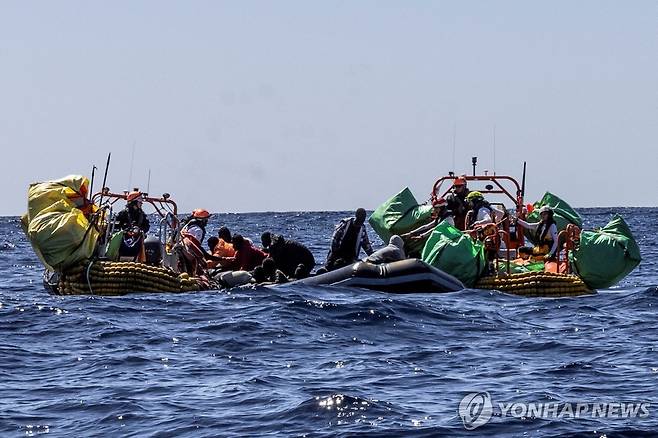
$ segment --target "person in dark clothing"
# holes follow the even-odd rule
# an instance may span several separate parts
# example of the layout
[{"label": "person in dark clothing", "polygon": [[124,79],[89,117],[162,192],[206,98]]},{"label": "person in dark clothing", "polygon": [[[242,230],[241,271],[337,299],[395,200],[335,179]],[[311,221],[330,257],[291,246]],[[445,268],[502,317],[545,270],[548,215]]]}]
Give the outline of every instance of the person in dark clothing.
[{"label": "person in dark clothing", "polygon": [[126,198],[127,202],[125,209],[119,212],[115,219],[115,228],[123,232],[121,244],[118,251],[120,259],[131,258],[135,261],[143,261],[144,257],[143,250],[143,245],[145,234],[150,230],[150,224],[146,215],[142,209],[142,193],[135,191],[128,194]]},{"label": "person in dark clothing", "polygon": [[118,213],[115,220],[115,228],[125,231],[132,231],[136,228],[145,234],[149,231],[150,225],[147,216],[142,209],[142,194],[139,192],[132,192],[127,195],[127,203],[125,209]]},{"label": "person in dark clothing", "polygon": [[289,277],[294,276],[296,270],[300,264],[305,266],[307,276],[311,272],[315,265],[315,260],[313,255],[309,249],[304,245],[294,240],[287,240],[282,236],[276,235],[272,235],[272,241],[269,247],[269,251],[270,257],[276,262],[276,267],[282,271]]},{"label": "person in dark clothing", "polygon": [[212,252],[219,241],[219,238],[215,236],[211,236],[211,237],[207,239],[207,244],[210,252],[212,253]]},{"label": "person in dark clothing", "polygon": [[279,284],[288,282],[288,277],[285,273],[278,269],[275,260],[269,257],[263,260],[262,267],[266,282]]},{"label": "person in dark clothing", "polygon": [[341,220],[337,225],[332,237],[331,247],[327,257],[325,268],[330,271],[351,264],[357,260],[361,249],[365,251],[367,255],[373,254],[373,250],[367,235],[365,224],[366,212],[363,208],[358,208],[355,213],[355,217],[346,218]]},{"label": "person in dark clothing", "polygon": [[446,197],[447,205],[447,209],[451,211],[454,219],[455,227],[462,231],[466,229],[465,219],[466,215],[470,208],[466,198],[470,192],[466,185],[466,178],[462,176],[457,178],[453,182],[453,186],[450,192]]},{"label": "person in dark clothing", "polygon": [[270,247],[272,244],[272,234],[270,231],[266,231],[261,234],[261,238],[262,248],[263,252],[268,253],[269,253]]}]

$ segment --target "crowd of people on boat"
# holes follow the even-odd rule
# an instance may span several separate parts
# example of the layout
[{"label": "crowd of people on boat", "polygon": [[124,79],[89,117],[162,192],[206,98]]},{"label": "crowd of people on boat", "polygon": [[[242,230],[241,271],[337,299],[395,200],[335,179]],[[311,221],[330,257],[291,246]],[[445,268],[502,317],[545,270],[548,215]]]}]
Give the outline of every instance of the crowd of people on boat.
[{"label": "crowd of people on boat", "polygon": [[[481,192],[468,190],[466,177],[454,178],[451,188],[445,197],[433,200],[431,220],[415,229],[401,235],[393,235],[387,245],[375,251],[371,244],[366,227],[366,209],[358,208],[352,217],[341,219],[335,227],[331,240],[330,248],[324,265],[315,271],[316,275],[350,265],[360,260],[362,250],[366,256],[363,260],[372,263],[387,263],[421,255],[405,249],[405,242],[426,241],[439,223],[446,222],[461,231],[481,237],[497,233],[497,228],[507,217],[512,225],[521,226],[530,231],[533,246],[519,248],[519,254],[528,257],[542,257],[547,260],[554,259],[558,246],[557,228],[551,207],[545,206],[539,210],[541,220],[532,224],[516,217],[488,202]],[[304,244],[269,231],[264,232],[260,237],[260,246],[241,234],[234,234],[225,226],[221,226],[214,235],[207,238],[207,229],[211,213],[204,209],[196,209],[182,222],[175,248],[179,255],[179,270],[195,276],[211,276],[227,283],[282,283],[310,276],[317,265],[312,253]],[[135,191],[126,195],[127,205],[115,218],[115,229],[124,232],[119,255],[138,258],[143,250],[144,237],[150,228],[148,218],[142,208],[142,194]]]}]

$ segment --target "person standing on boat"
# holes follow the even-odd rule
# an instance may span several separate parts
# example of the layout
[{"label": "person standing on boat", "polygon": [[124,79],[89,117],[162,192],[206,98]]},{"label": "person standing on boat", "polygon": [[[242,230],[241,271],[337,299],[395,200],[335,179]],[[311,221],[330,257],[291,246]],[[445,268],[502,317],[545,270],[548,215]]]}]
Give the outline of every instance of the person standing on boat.
[{"label": "person standing on boat", "polygon": [[130,193],[126,196],[127,203],[125,209],[118,213],[115,220],[117,228],[124,231],[131,231],[135,228],[139,229],[144,235],[150,230],[150,224],[146,214],[145,213],[142,208],[143,203],[142,198],[142,192],[134,191]]},{"label": "person standing on boat", "polygon": [[459,176],[453,182],[453,186],[450,192],[446,197],[447,207],[453,214],[455,224],[456,228],[462,231],[466,229],[465,222],[466,215],[469,209],[469,206],[466,198],[470,192],[467,186],[467,182],[465,176]]},{"label": "person standing on boat", "polygon": [[183,222],[184,224],[180,231],[180,244],[178,247],[181,255],[182,269],[191,275],[205,275],[207,268],[206,260],[220,261],[220,257],[216,257],[204,250],[202,245],[206,232],[206,226],[211,215],[206,209],[195,209],[190,216]]},{"label": "person standing on boat", "polygon": [[544,260],[554,260],[558,247],[558,232],[556,223],[554,219],[554,210],[547,205],[543,205],[539,210],[541,221],[536,223],[529,223],[521,219],[516,218],[516,222],[533,233],[531,239],[535,245],[534,247],[523,247],[519,248],[519,254],[531,256],[544,256]]},{"label": "person standing on boat", "polygon": [[132,259],[132,261],[144,261],[145,257],[143,245],[145,234],[150,230],[150,224],[146,215],[142,208],[142,193],[138,191],[133,191],[126,196],[127,203],[125,209],[119,212],[115,219],[115,228],[122,232],[121,241],[118,252],[119,259]]},{"label": "person standing on boat", "polygon": [[366,212],[364,208],[358,208],[355,213],[355,217],[352,217],[343,219],[337,224],[333,234],[330,250],[328,254],[325,267],[329,271],[354,263],[357,259],[362,248],[368,256],[374,252],[370,243],[365,226]]},{"label": "person standing on boat", "polygon": [[472,230],[490,224],[496,224],[495,215],[492,207],[485,199],[482,193],[478,191],[471,191],[466,198],[469,208],[466,217],[465,225],[467,230]]}]

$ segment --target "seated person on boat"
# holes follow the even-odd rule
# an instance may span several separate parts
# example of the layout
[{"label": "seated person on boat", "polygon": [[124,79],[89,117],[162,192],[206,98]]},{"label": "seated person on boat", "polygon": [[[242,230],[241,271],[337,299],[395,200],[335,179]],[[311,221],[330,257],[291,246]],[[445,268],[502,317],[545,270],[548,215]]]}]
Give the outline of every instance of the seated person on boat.
[{"label": "seated person on boat", "polygon": [[[220,258],[223,257],[231,257],[235,256],[235,250],[232,243],[232,236],[230,231],[227,227],[223,226],[218,229],[217,235],[208,239],[209,248],[213,256]],[[223,267],[218,261],[212,260],[207,261],[208,268],[212,268]]]},{"label": "seated person on boat", "polygon": [[231,257],[219,257],[218,260],[222,266],[232,270],[240,270],[249,271],[253,270],[256,266],[260,265],[267,256],[263,251],[253,246],[251,242],[239,234],[235,234],[232,239],[233,248],[235,249],[235,255]]},{"label": "seated person on boat", "polygon": [[531,239],[535,246],[533,247],[519,247],[519,254],[527,256],[544,256],[544,259],[551,260],[555,258],[558,247],[558,232],[556,223],[554,219],[554,212],[549,206],[545,205],[539,209],[541,221],[536,223],[529,223],[521,219],[516,219],[517,223],[532,232],[532,237]]},{"label": "seated person on boat", "polygon": [[375,264],[388,263],[396,261],[404,260],[406,257],[404,249],[404,242],[401,237],[397,235],[392,235],[388,245],[374,252],[366,258],[363,261]]}]

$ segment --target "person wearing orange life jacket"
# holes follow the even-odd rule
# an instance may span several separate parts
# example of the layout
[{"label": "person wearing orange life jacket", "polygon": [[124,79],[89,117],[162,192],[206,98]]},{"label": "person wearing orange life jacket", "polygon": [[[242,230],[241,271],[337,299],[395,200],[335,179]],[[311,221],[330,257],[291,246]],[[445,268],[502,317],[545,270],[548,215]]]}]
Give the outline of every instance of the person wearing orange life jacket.
[{"label": "person wearing orange life jacket", "polygon": [[[232,237],[230,231],[227,227],[223,226],[218,230],[217,236],[214,236],[208,239],[208,244],[213,256],[221,258],[222,257],[234,257],[236,252],[232,243]],[[213,268],[221,266],[219,262],[212,260],[207,261],[208,268]]]},{"label": "person wearing orange life jacket", "polygon": [[239,234],[233,236],[232,242],[235,250],[235,255],[232,257],[221,257],[219,261],[222,265],[227,267],[232,270],[251,271],[257,266],[260,265],[267,256],[263,251],[255,247],[250,241]]},{"label": "person wearing orange life jacket", "polygon": [[207,269],[206,260],[220,261],[220,258],[214,256],[203,249],[202,243],[205,236],[207,223],[211,215],[206,209],[195,209],[190,217],[184,220],[184,224],[180,231],[181,241],[181,251],[183,266],[180,267],[191,275],[201,275],[205,274]]}]

